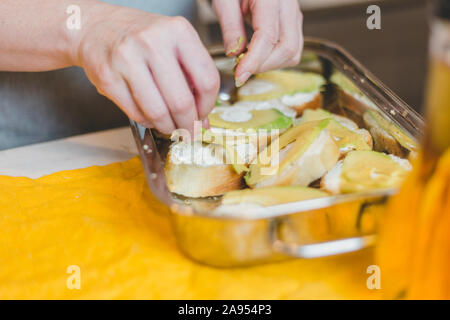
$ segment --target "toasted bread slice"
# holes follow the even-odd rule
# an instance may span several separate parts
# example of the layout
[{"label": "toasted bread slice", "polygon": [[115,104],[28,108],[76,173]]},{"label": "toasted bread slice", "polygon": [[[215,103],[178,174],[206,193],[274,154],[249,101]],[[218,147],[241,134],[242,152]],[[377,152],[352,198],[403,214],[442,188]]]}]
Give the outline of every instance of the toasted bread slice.
[{"label": "toasted bread slice", "polygon": [[292,70],[281,70],[263,73],[257,75],[238,90],[238,101],[269,101],[273,104],[281,104],[296,111],[297,116],[301,115],[304,110],[320,108],[323,104],[323,100],[321,92],[321,87],[325,84],[325,80],[321,75],[314,73],[294,71]]},{"label": "toasted bread slice", "polygon": [[343,160],[341,160],[337,162],[335,166],[328,171],[323,177],[320,184],[321,189],[326,190],[326,191],[331,193],[332,194],[337,194],[341,193],[341,179]]},{"label": "toasted bread slice", "polygon": [[374,148],[376,151],[385,152],[395,155],[402,158],[407,158],[410,152],[416,153],[418,149],[418,144],[411,138],[399,127],[385,119],[381,114],[374,110],[368,110],[363,114],[363,119],[374,139]]},{"label": "toasted bread slice", "polygon": [[[305,102],[295,102],[295,100],[294,99],[296,95],[290,96],[292,97],[286,96],[281,99],[284,104],[285,104],[296,111],[297,115],[297,116],[301,116],[305,110],[314,110],[322,107],[323,105],[323,98],[321,92],[317,92],[313,98],[309,101]],[[286,102],[290,101],[287,99],[292,99],[290,104],[286,103]]]},{"label": "toasted bread slice", "polygon": [[353,150],[372,150],[373,144],[372,136],[370,134],[366,129],[359,129],[356,123],[345,117],[334,114],[322,109],[315,110],[306,110],[303,115],[297,121],[298,125],[307,122],[328,119],[330,120],[327,128],[335,139],[341,153],[341,157],[343,157],[349,152]]},{"label": "toasted bread slice", "polygon": [[406,175],[412,168],[409,161],[395,156],[373,151],[351,151],[345,159],[338,162],[321,180],[321,188],[333,194],[348,193],[368,190],[392,188],[398,187],[406,176]]},{"label": "toasted bread slice", "polygon": [[334,72],[330,78],[330,82],[335,84],[338,89],[338,98],[341,104],[342,105],[356,113],[356,114],[361,115],[367,110],[376,108],[375,104],[363,93],[361,91],[351,80],[339,72]]},{"label": "toasted bread slice", "polygon": [[[216,140],[222,142],[219,144],[224,144],[226,141],[237,148],[241,148],[246,147],[247,144],[250,144],[254,146],[256,151],[258,152],[264,149],[272,140],[276,138],[286,130],[259,130],[255,132],[247,132],[211,127],[209,132],[205,131],[204,135],[213,135]],[[243,157],[249,160],[245,163],[250,163],[253,159],[253,155]]]},{"label": "toasted bread slice", "polygon": [[[273,161],[274,157],[279,157],[279,165],[274,167],[265,167],[259,164],[252,164],[245,178],[248,185],[253,188],[273,186],[283,186],[290,185],[306,187],[312,182],[322,177],[327,171],[333,167],[338,160],[340,155],[339,150],[331,134],[325,129],[330,120],[325,120],[321,121],[311,122],[292,128],[278,138],[279,150],[271,150],[271,163],[277,163],[277,161]],[[291,139],[286,139],[286,135],[292,135],[296,132],[300,133]],[[287,141],[288,145],[284,145]],[[269,145],[268,149],[272,149]],[[288,142],[294,140],[294,142]]]},{"label": "toasted bread slice", "polygon": [[285,110],[281,110],[264,102],[248,102],[246,103],[236,104],[226,107],[215,107],[209,116],[210,128],[209,132],[203,132],[211,135],[220,140],[220,144],[225,145],[225,139],[228,144],[235,145],[245,143],[251,143],[259,150],[263,149],[271,140],[287,129],[292,126],[295,115],[290,114],[286,115]]},{"label": "toasted bread slice", "polygon": [[241,189],[244,185],[242,175],[237,173],[231,164],[225,163],[224,152],[223,147],[216,145],[203,146],[200,142],[188,143],[180,142],[172,145],[169,151],[165,166],[165,172],[166,180],[169,191],[183,196],[195,198],[208,197],[221,195],[229,191]]}]

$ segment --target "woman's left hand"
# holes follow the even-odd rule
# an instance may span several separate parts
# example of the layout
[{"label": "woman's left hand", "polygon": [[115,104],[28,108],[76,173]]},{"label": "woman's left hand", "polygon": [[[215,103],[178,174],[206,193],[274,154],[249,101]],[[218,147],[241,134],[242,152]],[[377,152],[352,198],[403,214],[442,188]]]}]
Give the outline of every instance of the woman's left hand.
[{"label": "woman's left hand", "polygon": [[243,52],[247,44],[244,22],[244,17],[250,17],[254,33],[248,47],[248,52],[238,65],[235,73],[237,86],[243,85],[248,79],[253,74],[295,65],[299,63],[303,47],[303,37],[302,26],[303,18],[297,0],[213,0],[213,6],[218,16],[222,31],[227,55],[236,56]]}]

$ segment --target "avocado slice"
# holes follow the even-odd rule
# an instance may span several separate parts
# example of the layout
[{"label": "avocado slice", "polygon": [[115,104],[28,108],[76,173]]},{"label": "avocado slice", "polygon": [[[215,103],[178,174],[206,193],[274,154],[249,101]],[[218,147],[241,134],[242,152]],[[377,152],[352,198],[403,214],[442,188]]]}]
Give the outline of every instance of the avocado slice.
[{"label": "avocado slice", "polygon": [[[349,128],[354,126],[344,125],[342,123],[342,117],[337,116],[325,110],[321,109],[315,110],[305,110],[303,115],[300,119],[299,123],[303,123],[325,119],[329,119],[329,123],[326,129],[329,130],[332,135],[335,139],[338,146],[340,150],[346,152],[350,150],[372,150],[372,146],[367,143],[365,136],[358,131],[349,129]],[[350,119],[348,123],[352,123]],[[355,125],[355,126],[357,130],[357,126]]]},{"label": "avocado slice", "polygon": [[302,115],[299,119],[298,123],[305,123],[305,122],[321,120],[333,118],[333,114],[323,109],[319,108],[320,109],[312,110],[305,110]]},{"label": "avocado slice", "polygon": [[330,78],[330,82],[335,84],[337,85],[343,90],[348,93],[353,95],[364,96],[364,95],[355,84],[340,72],[334,72]]},{"label": "avocado slice", "polygon": [[351,130],[356,130],[358,129],[358,125],[353,121],[346,117],[335,114],[332,113],[326,110],[320,108],[318,109],[308,109],[303,112],[302,116],[298,119],[298,123],[302,123],[310,121],[320,120],[327,119],[331,118],[337,121],[343,126]]},{"label": "avocado slice", "polygon": [[[376,106],[357,86],[348,78],[340,72],[334,72],[330,78],[330,82],[334,84],[339,88],[345,93],[350,96],[361,102],[366,106],[364,110],[368,107],[376,108]],[[347,105],[343,107],[349,108],[347,107],[351,107]]]},{"label": "avocado slice", "polygon": [[[278,179],[281,175],[287,169],[294,169],[295,173],[291,176],[280,178],[282,180],[273,182],[276,185],[296,184],[297,185],[308,184],[321,176],[336,163],[339,157],[339,152],[335,143],[328,132],[324,132],[331,119],[326,119],[321,121],[312,121],[289,129],[258,155],[257,161],[251,164],[249,170],[245,176],[245,180],[250,187],[255,187],[267,184],[269,179],[269,185],[272,183],[270,179]],[[299,168],[290,166],[305,155],[308,155],[306,162]],[[272,152],[278,153],[280,161],[276,166],[272,166],[272,162],[266,161],[273,158]],[[313,156],[307,153],[316,141],[323,142],[325,144],[317,146],[319,150],[312,150]],[[307,163],[310,164],[312,158],[318,160],[317,164],[312,163],[313,168],[303,168]],[[304,179],[294,174],[298,174],[298,170],[304,170]],[[309,181],[302,181],[318,174],[320,175]],[[301,182],[296,180],[302,180]]]},{"label": "avocado slice", "polygon": [[[258,74],[238,91],[238,100],[243,101],[260,101],[276,99],[286,95],[293,95],[297,93],[312,93],[320,90],[320,89],[325,83],[325,79],[319,74],[308,72],[302,72],[290,70],[278,70],[264,73]],[[251,86],[261,87],[260,89],[255,91],[247,89]],[[247,90],[251,94],[244,94]],[[255,80],[254,84],[250,83]]]},{"label": "avocado slice", "polygon": [[390,188],[398,187],[402,182],[410,170],[409,164],[406,160],[387,155],[383,153],[372,151],[351,151],[343,161],[340,182],[340,188],[342,193],[348,193],[366,190]]},{"label": "avocado slice", "polygon": [[329,130],[333,137],[337,140],[336,143],[341,151],[344,152],[351,150],[372,150],[372,148],[366,141],[364,136],[353,131],[348,129],[335,120],[330,118],[330,122],[326,129]]},{"label": "avocado slice", "polygon": [[[368,127],[369,126],[371,129],[377,127],[395,139],[401,146],[407,150],[416,152],[418,149],[418,143],[409,136],[398,126],[394,123],[389,121],[381,115],[381,114],[374,110],[367,110],[363,117]],[[382,147],[386,148],[386,146],[379,146],[380,148]],[[383,149],[379,151],[384,151]]]},{"label": "avocado slice", "polygon": [[210,114],[209,117],[210,126],[220,128],[235,130],[258,130],[285,129],[289,127],[293,124],[293,120],[276,109],[252,110],[247,108],[235,107],[226,107]]},{"label": "avocado slice", "polygon": [[309,131],[305,131],[297,137],[296,142],[293,146],[291,150],[283,160],[280,165],[280,169],[281,171],[287,167],[291,163],[295,161],[301,157],[306,151],[314,141],[328,126],[331,120],[323,120],[315,127]]},{"label": "avocado slice", "polygon": [[246,189],[233,191],[226,193],[222,199],[222,205],[232,205],[248,203],[264,206],[271,206],[285,203],[301,201],[329,196],[329,194],[323,191],[314,188],[291,186],[279,186],[277,187],[269,187],[254,189]]}]

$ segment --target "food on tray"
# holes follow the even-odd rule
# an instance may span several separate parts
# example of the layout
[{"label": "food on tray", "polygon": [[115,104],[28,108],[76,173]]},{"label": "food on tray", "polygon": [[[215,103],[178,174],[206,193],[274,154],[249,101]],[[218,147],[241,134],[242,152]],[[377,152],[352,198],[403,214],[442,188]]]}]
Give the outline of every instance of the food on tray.
[{"label": "food on tray", "polygon": [[254,188],[270,186],[292,185],[301,186],[307,186],[312,182],[318,179],[336,164],[339,158],[339,150],[330,132],[325,129],[329,125],[330,119],[326,119],[321,121],[308,122],[289,129],[278,138],[271,142],[269,146],[259,154],[256,163],[251,164],[248,172],[245,177],[245,180],[250,187]]},{"label": "food on tray", "polygon": [[315,73],[282,70],[258,74],[238,90],[238,101],[270,101],[276,104],[281,104],[290,108],[296,111],[297,115],[301,115],[305,109],[315,109],[322,106],[322,99],[321,88],[325,83],[325,79],[320,75]]},{"label": "food on tray", "polygon": [[[242,141],[242,137],[246,137],[255,144],[258,149],[264,147],[272,138],[277,136],[291,126],[295,117],[292,113],[284,112],[285,110],[272,107],[271,104],[251,103],[245,104],[235,104],[230,106],[214,108],[209,116],[210,128],[210,133],[218,138],[219,136],[226,137],[236,137],[236,140]],[[227,139],[228,141],[233,139]]]},{"label": "food on tray", "polygon": [[345,117],[334,114],[323,109],[317,109],[315,110],[305,110],[303,114],[300,118],[297,119],[297,123],[302,123],[310,121],[314,121],[328,119],[333,119],[337,121],[343,126],[351,130],[357,130],[358,128],[357,124],[351,120]]},{"label": "food on tray", "polygon": [[229,191],[239,189],[243,187],[242,178],[242,174],[238,174],[232,165],[226,163],[226,151],[221,145],[215,144],[204,144],[200,141],[192,142],[184,142],[180,141],[171,145],[166,161],[165,168],[165,173],[167,185],[171,192],[188,197],[198,198],[221,195]]},{"label": "food on tray", "polygon": [[336,85],[338,89],[338,98],[343,106],[352,110],[357,113],[361,113],[370,108],[376,108],[372,101],[366,97],[352,81],[340,72],[335,71],[330,78],[330,82]]},{"label": "food on tray", "polygon": [[264,130],[279,129],[281,130],[286,129],[291,126],[293,122],[292,118],[285,115],[277,109],[266,109],[260,110],[243,107],[230,107],[216,108],[209,116],[210,127],[244,131],[253,130]]},{"label": "food on tray", "polygon": [[169,190],[174,193],[189,197],[206,197],[220,195],[228,191],[242,188],[242,174],[247,170],[247,166],[256,156],[258,150],[262,149],[281,132],[292,126],[294,120],[276,109],[255,109],[251,106],[230,106],[226,107],[216,107],[209,117],[211,129],[203,131],[201,141],[191,142],[179,142],[172,145],[166,163],[165,172]]},{"label": "food on tray", "polygon": [[230,212],[236,210],[240,211],[251,208],[257,208],[269,206],[312,199],[326,197],[330,195],[326,192],[312,188],[292,186],[281,186],[277,187],[270,187],[255,189],[247,189],[229,192],[225,194],[221,201],[221,205],[217,210],[225,212]]},{"label": "food on tray", "polygon": [[[285,115],[293,119],[297,118],[297,113],[295,110],[284,104],[280,100],[276,99],[275,100],[259,101],[239,101],[232,105],[231,107],[248,109],[253,110],[257,110],[276,109]],[[212,112],[216,112],[225,107],[215,107]]]},{"label": "food on tray", "polygon": [[418,144],[411,138],[400,128],[395,124],[384,118],[381,114],[374,110],[369,110],[364,113],[363,118],[373,137],[375,142],[374,146],[375,150],[384,152],[385,151],[400,157],[407,157],[411,151],[414,153],[418,150]]},{"label": "food on tray", "polygon": [[339,73],[334,73],[331,79],[343,94],[358,102],[357,108],[338,105],[337,110],[332,104],[322,107],[321,87],[326,83],[322,75],[293,71],[274,71],[257,75],[238,90],[238,102],[226,105],[216,105],[209,117],[210,128],[202,130],[201,138],[194,141],[176,141],[170,147],[165,165],[165,171],[168,188],[171,192],[187,197],[199,198],[224,195],[217,212],[232,209],[243,211],[247,208],[263,207],[339,194],[398,187],[411,167],[406,157],[417,150],[416,142],[395,125],[373,109],[374,105],[365,97],[353,83]]},{"label": "food on tray", "polygon": [[408,160],[399,158],[395,156],[373,151],[353,151],[348,154],[344,160],[338,162],[323,178],[321,182],[321,187],[325,190],[333,194],[354,192],[377,189],[392,188],[398,187],[412,168]]},{"label": "food on tray", "polygon": [[314,121],[326,119],[330,120],[326,129],[331,133],[337,144],[342,155],[344,155],[350,151],[355,150],[372,150],[372,137],[366,129],[361,129],[351,120],[341,116],[333,114],[323,109],[318,109],[316,110],[305,110],[304,114],[298,121],[299,124],[305,123],[310,121]]}]

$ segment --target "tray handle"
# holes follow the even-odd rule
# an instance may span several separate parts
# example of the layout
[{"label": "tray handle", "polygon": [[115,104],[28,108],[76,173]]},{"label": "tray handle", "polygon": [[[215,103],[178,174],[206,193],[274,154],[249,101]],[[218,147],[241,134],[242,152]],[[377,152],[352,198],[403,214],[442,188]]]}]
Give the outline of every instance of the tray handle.
[{"label": "tray handle", "polygon": [[280,220],[274,220],[270,229],[270,237],[273,250],[278,253],[296,258],[307,259],[331,256],[348,253],[360,250],[374,245],[376,241],[376,235],[367,235],[340,239],[328,241],[309,244],[302,244],[288,243],[280,239],[278,235],[278,228],[282,221]]}]

